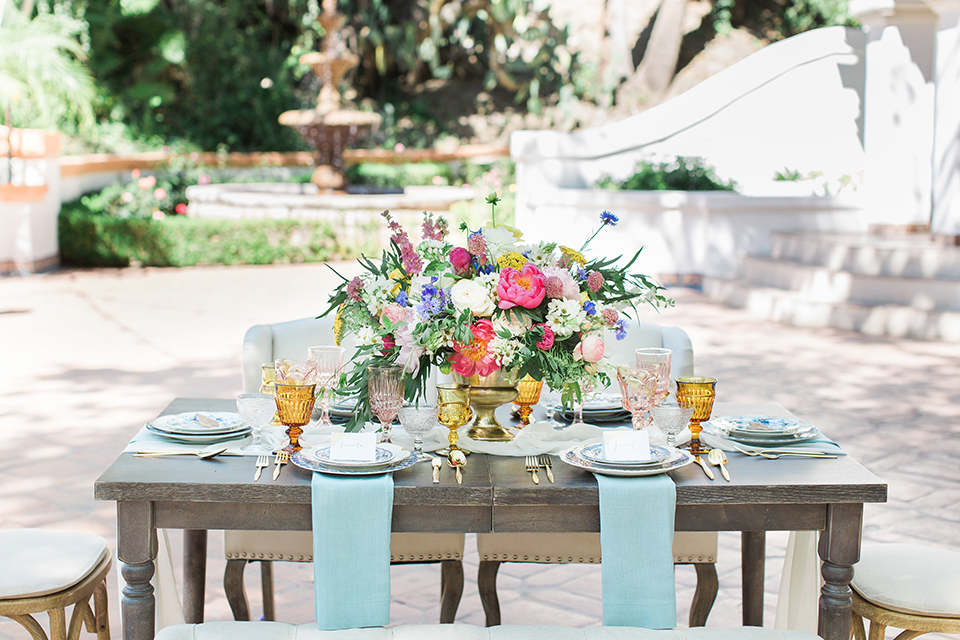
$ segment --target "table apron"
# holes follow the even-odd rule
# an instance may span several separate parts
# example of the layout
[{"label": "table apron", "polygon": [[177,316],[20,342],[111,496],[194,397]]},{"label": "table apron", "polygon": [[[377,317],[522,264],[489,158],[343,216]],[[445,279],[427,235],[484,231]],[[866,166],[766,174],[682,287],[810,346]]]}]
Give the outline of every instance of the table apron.
[{"label": "table apron", "polygon": [[[819,504],[768,505],[764,504],[743,504],[739,505],[677,505],[674,528],[678,531],[779,531],[824,530],[827,522],[827,505]],[[597,506],[556,506],[528,505],[524,506],[498,506],[493,509],[493,532],[504,533],[532,532],[600,532],[599,510]]]},{"label": "table apron", "polygon": [[[189,502],[154,502],[155,523],[157,528],[184,529],[203,529],[307,531],[312,529],[312,510],[310,504],[240,502],[232,503]],[[399,532],[459,533],[466,532],[486,533],[492,530],[491,508],[484,506],[394,505],[391,530]]]}]

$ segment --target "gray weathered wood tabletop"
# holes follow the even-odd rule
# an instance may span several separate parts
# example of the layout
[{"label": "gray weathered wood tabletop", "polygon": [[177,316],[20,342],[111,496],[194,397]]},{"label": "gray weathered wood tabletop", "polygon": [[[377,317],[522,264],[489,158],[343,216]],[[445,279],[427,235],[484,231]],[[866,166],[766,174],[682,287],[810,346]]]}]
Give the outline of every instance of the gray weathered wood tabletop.
[{"label": "gray weathered wood tabletop", "polygon": [[[886,485],[849,456],[832,459],[763,459],[732,453],[728,465],[734,481],[710,481],[696,464],[669,472],[677,487],[676,529],[687,531],[739,530],[744,534],[744,624],[759,624],[762,603],[763,532],[771,530],[821,530],[819,552],[824,562],[820,609],[820,635],[829,640],[849,640],[851,565],[858,560],[863,504],[886,501]],[[124,640],[151,640],[154,634],[154,600],[150,583],[156,556],[156,528],[177,528],[195,531],[213,529],[310,530],[311,472],[288,464],[275,482],[265,476],[253,483],[253,457],[221,457],[205,461],[183,457],[148,459],[123,452],[95,483],[95,499],[118,502],[118,554],[124,579]],[[520,458],[473,454],[465,470],[463,484],[458,486],[452,473],[445,473],[441,484],[432,484],[430,465],[418,464],[395,473],[393,530],[412,532],[599,532],[598,489],[592,473],[554,461],[555,483],[532,484]],[[754,414],[791,415],[776,403],[716,404],[714,415]],[[233,411],[234,400],[176,399],[162,414],[200,410]]]}]

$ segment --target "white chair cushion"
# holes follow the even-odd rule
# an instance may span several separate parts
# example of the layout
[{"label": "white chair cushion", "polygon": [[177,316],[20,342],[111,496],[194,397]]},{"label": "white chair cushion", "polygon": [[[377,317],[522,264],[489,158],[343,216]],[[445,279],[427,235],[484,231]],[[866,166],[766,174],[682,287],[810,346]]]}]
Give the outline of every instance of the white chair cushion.
[{"label": "white chair cushion", "polygon": [[[228,560],[237,559],[306,562],[313,562],[313,548],[312,531],[296,532],[224,531],[225,556]],[[392,533],[390,542],[391,562],[434,562],[442,560],[462,560],[465,536],[459,533],[443,534]]]},{"label": "white chair cushion", "polygon": [[945,618],[960,618],[960,553],[912,544],[863,544],[860,561],[855,565],[851,587],[866,600],[880,607],[902,613]]},{"label": "white chair cushion", "polygon": [[756,627],[728,628],[696,628],[677,630],[654,630],[632,627],[602,627],[579,628],[556,626],[499,626],[484,628],[465,624],[411,625],[385,628],[348,629],[336,631],[320,631],[314,622],[297,626],[285,623],[269,622],[210,622],[197,625],[177,625],[164,628],[156,635],[156,640],[542,640],[546,639],[555,640],[819,640],[815,634],[798,631],[777,631]]},{"label": "white chair cushion", "polygon": [[[599,563],[601,559],[600,534],[596,533],[503,533],[499,534],[477,534],[477,542],[480,559],[486,561],[546,563]],[[715,532],[679,532],[674,535],[673,552],[675,563],[716,563],[718,537]]]},{"label": "white chair cushion", "polygon": [[0,599],[14,599],[43,596],[64,590],[78,583],[88,576],[109,552],[106,541],[101,537],[90,534],[66,531],[34,529],[0,530]]}]

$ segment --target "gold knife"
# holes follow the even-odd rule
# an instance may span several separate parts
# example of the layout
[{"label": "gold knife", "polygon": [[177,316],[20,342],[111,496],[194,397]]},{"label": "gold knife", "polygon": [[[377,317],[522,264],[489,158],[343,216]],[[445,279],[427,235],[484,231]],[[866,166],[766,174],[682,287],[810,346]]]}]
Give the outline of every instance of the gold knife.
[{"label": "gold knife", "polygon": [[711,480],[716,479],[713,473],[707,465],[701,458],[699,455],[695,456],[695,460],[702,468],[707,476]]}]

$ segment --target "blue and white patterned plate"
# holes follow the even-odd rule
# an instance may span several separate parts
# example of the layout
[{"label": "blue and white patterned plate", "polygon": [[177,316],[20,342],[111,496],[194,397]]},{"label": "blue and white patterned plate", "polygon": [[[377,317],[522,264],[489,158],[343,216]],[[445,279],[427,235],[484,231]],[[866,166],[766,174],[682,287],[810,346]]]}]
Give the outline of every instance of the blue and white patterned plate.
[{"label": "blue and white patterned plate", "polygon": [[761,446],[772,446],[798,443],[807,441],[817,437],[821,433],[817,428],[810,425],[809,429],[796,432],[761,436],[733,432],[720,429],[713,425],[702,423],[704,433],[729,439],[740,443]]},{"label": "blue and white patterned plate", "polygon": [[666,447],[655,445],[650,445],[651,458],[647,460],[608,460],[605,456],[604,447],[602,443],[587,445],[580,450],[579,455],[585,459],[607,465],[630,466],[644,466],[662,463],[671,455],[672,451]]},{"label": "blue and white patterned plate", "polygon": [[392,463],[397,456],[395,451],[388,448],[377,446],[375,460],[371,461],[353,460],[336,460],[331,457],[331,447],[323,447],[314,451],[313,457],[320,463],[328,467],[359,468],[371,468],[385,466]]},{"label": "blue and white patterned plate", "polygon": [[761,434],[778,433],[784,433],[796,430],[802,424],[800,420],[790,417],[754,415],[744,415],[742,416],[720,416],[712,418],[709,422],[722,429]]},{"label": "blue and white patterned plate", "polygon": [[578,445],[562,453],[559,458],[567,464],[584,470],[603,475],[632,477],[657,475],[687,466],[693,462],[693,457],[688,451],[678,450],[664,462],[654,465],[635,467],[620,467],[601,464],[594,462],[582,457],[579,452],[585,445]]},{"label": "blue and white patterned plate", "polygon": [[[208,435],[234,433],[246,427],[242,418],[238,413],[205,411],[203,412],[189,412],[158,417],[147,424],[156,430],[171,434],[186,435]],[[207,420],[212,421],[209,425],[198,422],[198,414]]]},{"label": "blue and white patterned plate", "polygon": [[418,457],[414,455],[405,456],[383,467],[371,468],[349,468],[328,466],[304,455],[302,451],[294,453],[291,457],[292,464],[301,468],[311,471],[334,475],[360,476],[367,475],[374,475],[393,472],[410,467],[418,461]]},{"label": "blue and white patterned plate", "polygon": [[151,423],[147,423],[146,426],[147,431],[155,435],[172,441],[191,444],[211,444],[244,438],[250,435],[252,430],[248,427],[243,427],[236,431],[224,434],[178,434],[165,432],[153,427]]}]

